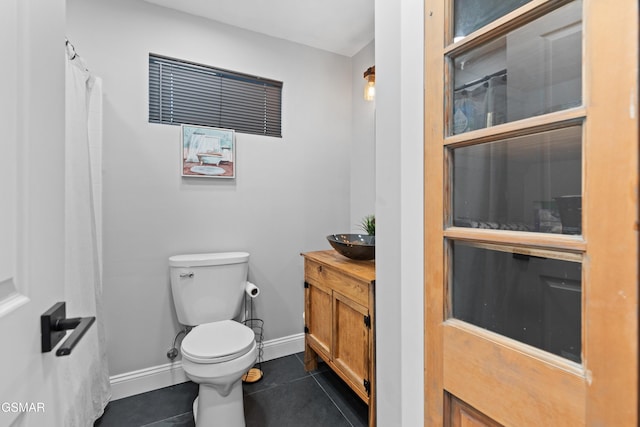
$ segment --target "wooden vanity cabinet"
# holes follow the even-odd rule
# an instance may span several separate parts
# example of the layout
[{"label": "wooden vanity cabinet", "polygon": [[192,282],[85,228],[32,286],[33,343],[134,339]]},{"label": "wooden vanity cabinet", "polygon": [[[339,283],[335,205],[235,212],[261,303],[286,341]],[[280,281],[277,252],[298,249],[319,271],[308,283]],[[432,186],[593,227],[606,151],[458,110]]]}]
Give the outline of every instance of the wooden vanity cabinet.
[{"label": "wooden vanity cabinet", "polygon": [[369,426],[375,426],[375,336],[374,307],[375,263],[371,261],[355,261],[344,257],[333,250],[304,253],[305,289],[305,370],[317,370],[318,356],[350,386],[361,399],[369,405]]}]

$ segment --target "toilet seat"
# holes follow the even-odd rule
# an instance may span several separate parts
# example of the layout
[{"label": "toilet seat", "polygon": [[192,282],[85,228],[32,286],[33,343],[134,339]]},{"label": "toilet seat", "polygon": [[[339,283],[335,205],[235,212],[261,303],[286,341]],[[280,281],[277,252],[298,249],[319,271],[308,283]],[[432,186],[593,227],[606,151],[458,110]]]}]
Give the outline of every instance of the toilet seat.
[{"label": "toilet seat", "polygon": [[200,325],[193,328],[189,334],[183,340],[181,347],[183,357],[195,363],[222,363],[239,357],[250,351],[255,342],[255,335],[252,329],[242,324],[232,320],[224,320]]}]

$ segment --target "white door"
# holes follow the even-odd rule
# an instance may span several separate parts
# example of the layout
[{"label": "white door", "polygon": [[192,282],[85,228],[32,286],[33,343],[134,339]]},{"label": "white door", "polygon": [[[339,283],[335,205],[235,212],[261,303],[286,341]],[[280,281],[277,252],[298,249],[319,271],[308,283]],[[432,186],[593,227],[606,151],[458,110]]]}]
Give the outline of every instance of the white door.
[{"label": "white door", "polygon": [[[58,426],[65,410],[65,376],[73,374],[72,357],[55,357],[55,352],[41,353],[40,316],[56,302],[65,300],[64,285],[64,51],[65,0],[3,0],[0,4],[0,48],[3,56],[0,77],[3,87],[0,99],[0,334],[3,340],[0,355],[0,426]],[[73,308],[67,307],[68,314],[74,315]]]}]

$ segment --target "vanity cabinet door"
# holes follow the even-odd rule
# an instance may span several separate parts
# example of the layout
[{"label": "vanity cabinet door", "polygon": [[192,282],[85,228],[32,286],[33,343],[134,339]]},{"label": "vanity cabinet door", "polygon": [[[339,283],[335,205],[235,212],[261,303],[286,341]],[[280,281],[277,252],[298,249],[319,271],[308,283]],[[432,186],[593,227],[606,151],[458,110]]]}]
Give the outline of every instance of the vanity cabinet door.
[{"label": "vanity cabinet door", "polygon": [[332,332],[332,290],[314,282],[306,282],[305,297],[305,310],[306,336],[308,344],[312,345],[317,352],[322,353],[323,358],[328,360],[331,356]]},{"label": "vanity cabinet door", "polygon": [[354,390],[367,402],[369,397],[369,369],[370,363],[369,356],[370,320],[368,309],[337,292],[334,292],[334,321],[333,361],[347,381],[351,383]]}]

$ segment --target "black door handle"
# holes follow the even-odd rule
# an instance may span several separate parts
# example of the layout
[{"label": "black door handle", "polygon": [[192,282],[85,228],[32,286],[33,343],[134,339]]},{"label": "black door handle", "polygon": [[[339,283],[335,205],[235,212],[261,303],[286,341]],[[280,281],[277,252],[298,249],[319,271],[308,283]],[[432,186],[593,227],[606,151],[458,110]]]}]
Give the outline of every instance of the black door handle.
[{"label": "black door handle", "polygon": [[66,330],[73,329],[74,331],[56,352],[56,356],[60,356],[69,355],[73,349],[95,321],[95,316],[80,318],[66,318],[66,311],[65,302],[58,302],[48,310],[41,317],[42,347],[42,353],[51,351],[66,334]]}]

